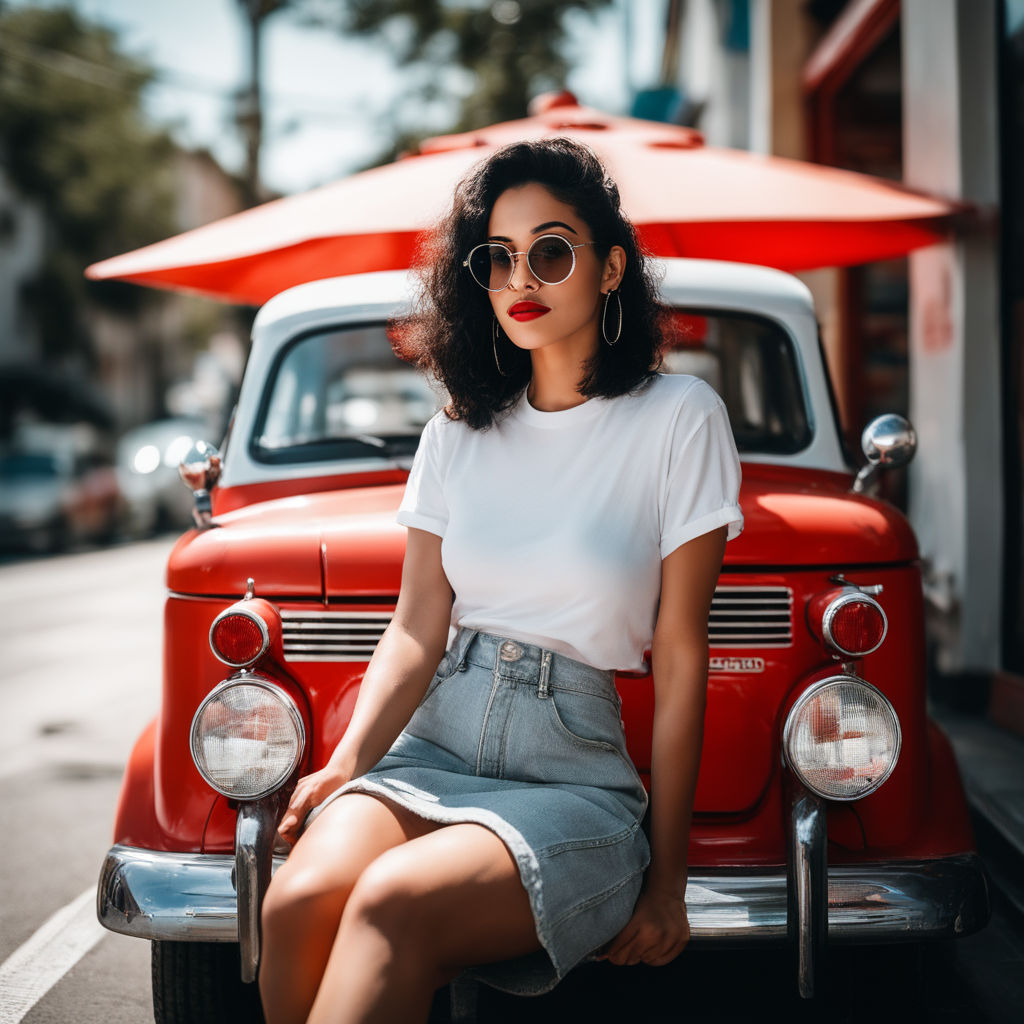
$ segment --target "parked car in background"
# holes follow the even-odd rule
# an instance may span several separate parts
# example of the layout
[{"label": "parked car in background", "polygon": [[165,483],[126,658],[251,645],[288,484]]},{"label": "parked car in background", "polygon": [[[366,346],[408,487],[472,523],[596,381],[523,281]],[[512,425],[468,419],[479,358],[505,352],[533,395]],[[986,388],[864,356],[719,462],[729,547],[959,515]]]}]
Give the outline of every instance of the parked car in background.
[{"label": "parked car in background", "polygon": [[17,433],[11,443],[0,452],[0,548],[40,553],[58,551],[82,543],[108,543],[118,535],[121,514],[121,494],[112,456],[101,435],[85,425],[32,424]]},{"label": "parked car in background", "polygon": [[182,530],[192,524],[192,498],[181,485],[178,469],[179,463],[197,440],[211,437],[209,426],[203,419],[189,417],[176,417],[157,420],[126,431],[117,443],[117,471],[124,502],[124,530],[131,537],[145,537],[164,530]]},{"label": "parked car in background", "polygon": [[[774,270],[720,262],[667,260],[662,295],[677,311],[683,343],[666,357],[666,370],[703,375],[725,400],[743,464],[744,533],[728,545],[710,616],[710,670],[704,745],[690,844],[688,903],[693,945],[791,944],[794,982],[805,997],[815,993],[828,950],[844,943],[918,942],[971,933],[988,921],[987,888],[950,744],[926,713],[924,632],[919,554],[911,526],[895,508],[868,494],[876,465],[905,461],[913,453],[913,430],[899,417],[881,418],[864,431],[870,467],[857,475],[843,455],[810,293],[797,279]],[[185,472],[209,511],[178,541],[168,560],[163,705],[137,744],[125,773],[110,849],[99,880],[97,910],[105,927],[153,942],[154,1008],[160,1022],[258,1018],[259,910],[271,872],[288,855],[275,830],[295,780],[323,765],[346,729],[365,666],[396,605],[406,534],[394,519],[422,426],[444,399],[391,353],[386,322],[406,305],[410,280],[400,272],[312,282],[274,297],[260,313],[226,451],[195,450]],[[642,777],[649,780],[654,692],[648,672],[617,676],[629,752]]]}]

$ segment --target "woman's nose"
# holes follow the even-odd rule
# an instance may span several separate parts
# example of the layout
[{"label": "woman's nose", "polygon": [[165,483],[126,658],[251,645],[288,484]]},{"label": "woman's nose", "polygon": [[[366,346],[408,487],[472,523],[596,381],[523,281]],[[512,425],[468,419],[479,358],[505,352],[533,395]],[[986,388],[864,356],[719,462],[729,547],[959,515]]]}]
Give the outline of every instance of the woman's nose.
[{"label": "woman's nose", "polygon": [[536,289],[538,283],[531,271],[525,253],[515,255],[510,281],[507,287],[512,290],[527,289]]}]

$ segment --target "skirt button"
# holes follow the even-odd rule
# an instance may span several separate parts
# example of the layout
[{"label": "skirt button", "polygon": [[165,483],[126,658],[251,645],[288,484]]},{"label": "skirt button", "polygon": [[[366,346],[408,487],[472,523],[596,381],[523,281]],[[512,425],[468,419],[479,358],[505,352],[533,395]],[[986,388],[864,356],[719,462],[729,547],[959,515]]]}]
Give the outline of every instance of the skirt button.
[{"label": "skirt button", "polygon": [[519,659],[523,653],[521,647],[517,644],[510,640],[506,640],[500,647],[499,655],[502,661],[514,661]]}]

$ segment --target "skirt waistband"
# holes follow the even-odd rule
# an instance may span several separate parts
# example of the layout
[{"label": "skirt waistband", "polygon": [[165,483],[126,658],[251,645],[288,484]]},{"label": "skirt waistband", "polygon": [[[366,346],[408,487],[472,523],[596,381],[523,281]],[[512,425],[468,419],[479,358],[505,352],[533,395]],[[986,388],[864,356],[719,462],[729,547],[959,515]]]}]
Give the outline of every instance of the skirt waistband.
[{"label": "skirt waistband", "polygon": [[612,671],[599,669],[564,655],[521,640],[487,633],[460,626],[449,650],[453,670],[464,668],[467,663],[495,671],[500,675],[511,676],[529,682],[537,682],[539,696],[543,696],[550,687],[570,689],[608,697],[614,695],[614,675]]}]

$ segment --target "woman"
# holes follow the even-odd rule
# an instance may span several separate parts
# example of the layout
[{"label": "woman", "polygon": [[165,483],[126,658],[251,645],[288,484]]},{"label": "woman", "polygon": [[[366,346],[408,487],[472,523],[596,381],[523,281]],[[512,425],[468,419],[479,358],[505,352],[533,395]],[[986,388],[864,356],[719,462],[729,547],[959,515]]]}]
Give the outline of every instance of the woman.
[{"label": "woman", "polygon": [[[657,374],[663,314],[632,228],[620,211],[617,190],[591,151],[566,139],[511,145],[493,155],[458,187],[452,212],[434,236],[421,312],[404,323],[403,346],[447,387],[451,402],[425,428],[398,517],[408,534],[399,603],[367,669],[349,728],[325,768],[300,780],[279,828],[296,845],[270,886],[264,906],[260,987],[269,1023],[424,1020],[435,989],[466,968],[495,986],[521,993],[545,992],[577,962],[598,954],[617,964],[665,964],[683,950],[689,935],[685,904],[688,835],[701,745],[707,670],[707,617],[727,538],[741,529],[738,462],[722,401],[697,378]],[[648,798],[626,753],[613,671],[641,669],[649,646],[656,694],[649,849],[641,824]]]}]

